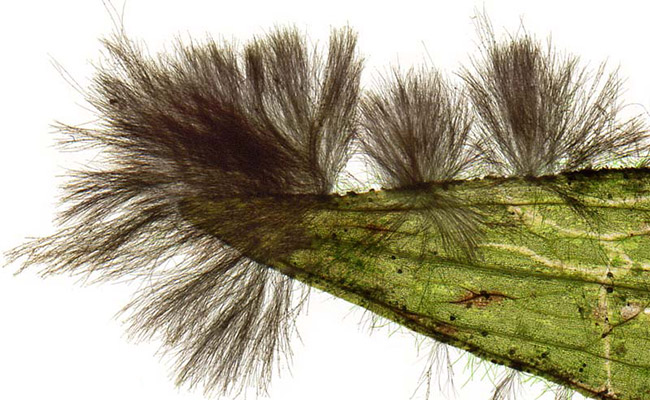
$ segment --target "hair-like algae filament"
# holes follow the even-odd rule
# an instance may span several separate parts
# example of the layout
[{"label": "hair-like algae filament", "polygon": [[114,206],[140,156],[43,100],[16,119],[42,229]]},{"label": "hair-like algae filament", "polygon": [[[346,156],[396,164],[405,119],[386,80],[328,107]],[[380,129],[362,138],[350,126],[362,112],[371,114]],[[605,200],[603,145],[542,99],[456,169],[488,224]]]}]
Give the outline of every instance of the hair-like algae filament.
[{"label": "hair-like algae filament", "polygon": [[[408,189],[385,190],[325,196],[246,197],[225,199],[187,198],[179,203],[185,217],[193,224],[238,248],[245,248],[245,254],[285,274],[358,305],[420,333],[468,351],[484,359],[546,378],[574,389],[587,396],[606,399],[644,399],[650,397],[650,348],[647,335],[650,325],[650,315],[645,311],[650,305],[650,169],[589,170],[539,178],[494,178],[423,185]],[[457,213],[476,214],[481,233],[473,252],[456,251],[441,240],[444,221],[450,222]],[[219,219],[238,215],[248,215],[250,237],[260,241],[243,243],[241,233],[220,231]],[[264,219],[271,212],[295,213],[295,224],[267,227]],[[446,199],[436,205],[434,198]]]}]

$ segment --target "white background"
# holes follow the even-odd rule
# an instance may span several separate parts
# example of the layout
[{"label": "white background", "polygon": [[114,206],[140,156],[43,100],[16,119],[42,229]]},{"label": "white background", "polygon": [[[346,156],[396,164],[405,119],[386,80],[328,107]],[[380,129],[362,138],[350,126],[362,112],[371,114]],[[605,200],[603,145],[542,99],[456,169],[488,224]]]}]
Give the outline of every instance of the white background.
[{"label": "white background", "polygon": [[[522,19],[528,31],[545,38],[551,32],[557,47],[578,53],[595,65],[607,57],[612,65],[621,64],[621,74],[628,78],[626,100],[650,108],[650,31],[647,2],[615,1],[393,1],[389,2],[319,1],[170,1],[130,0],[125,7],[125,24],[128,34],[147,43],[152,52],[161,49],[178,34],[199,37],[208,34],[243,40],[279,24],[290,22],[307,31],[313,41],[325,41],[330,28],[348,24],[360,32],[360,50],[366,57],[365,84],[392,63],[406,67],[427,60],[450,74],[477,49],[472,15],[484,6],[498,32],[516,32]],[[63,167],[75,167],[72,156],[55,151],[51,125],[55,120],[75,124],[91,121],[94,115],[84,107],[82,97],[64,80],[49,61],[53,57],[85,88],[92,75],[91,61],[99,59],[101,47],[98,38],[111,32],[112,23],[100,0],[58,1],[5,1],[0,8],[0,130],[0,251],[5,251],[29,237],[50,234]],[[174,388],[166,362],[155,355],[157,344],[133,344],[126,341],[120,321],[112,316],[128,301],[133,288],[125,285],[84,286],[67,276],[41,280],[33,269],[15,277],[16,264],[0,270],[0,399],[14,400],[31,399],[203,399],[201,393]],[[270,399],[409,399],[417,385],[425,354],[417,354],[414,337],[401,331],[389,337],[395,326],[370,333],[359,323],[363,312],[347,303],[317,292],[312,298],[308,313],[299,318],[301,340],[294,341],[295,355],[291,374],[286,371],[271,386]],[[455,364],[457,399],[488,399],[492,386],[490,378],[479,371],[468,385],[467,359],[461,359]],[[536,399],[540,390],[523,391],[518,399]],[[449,398],[434,387],[434,399]]]}]

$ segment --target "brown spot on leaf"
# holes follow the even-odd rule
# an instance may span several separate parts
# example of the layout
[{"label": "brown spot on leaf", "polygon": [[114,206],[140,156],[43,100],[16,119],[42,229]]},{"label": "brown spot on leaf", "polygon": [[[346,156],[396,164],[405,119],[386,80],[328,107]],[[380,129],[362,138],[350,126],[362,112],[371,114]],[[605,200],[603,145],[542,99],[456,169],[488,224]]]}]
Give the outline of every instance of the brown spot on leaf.
[{"label": "brown spot on leaf", "polygon": [[493,291],[490,292],[483,290],[476,292],[466,289],[467,293],[459,300],[452,301],[449,303],[455,304],[459,304],[464,305],[468,308],[475,307],[482,309],[493,303],[499,303],[505,299],[515,299],[511,297],[499,292]]},{"label": "brown spot on leaf", "polygon": [[458,330],[454,327],[451,325],[446,324],[442,323],[440,323],[436,325],[436,329],[441,333],[445,335],[451,336],[455,336],[456,333],[457,335]]}]

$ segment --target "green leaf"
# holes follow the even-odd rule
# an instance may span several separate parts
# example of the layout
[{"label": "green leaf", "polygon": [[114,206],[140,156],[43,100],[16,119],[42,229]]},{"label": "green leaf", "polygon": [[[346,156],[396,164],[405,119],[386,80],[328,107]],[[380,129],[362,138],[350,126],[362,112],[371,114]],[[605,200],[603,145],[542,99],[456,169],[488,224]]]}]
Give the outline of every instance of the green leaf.
[{"label": "green leaf", "polygon": [[[188,220],[265,264],[310,285],[347,300],[420,333],[465,350],[490,361],[534,374],[574,389],[587,396],[606,399],[649,399],[650,393],[650,170],[644,169],[586,171],[541,178],[495,178],[424,185],[416,188],[322,197],[298,196],[212,200],[198,198],[186,199],[180,204]],[[219,230],[226,217],[247,220],[247,234]],[[283,224],[267,225],[262,214],[284,213]]]}]

